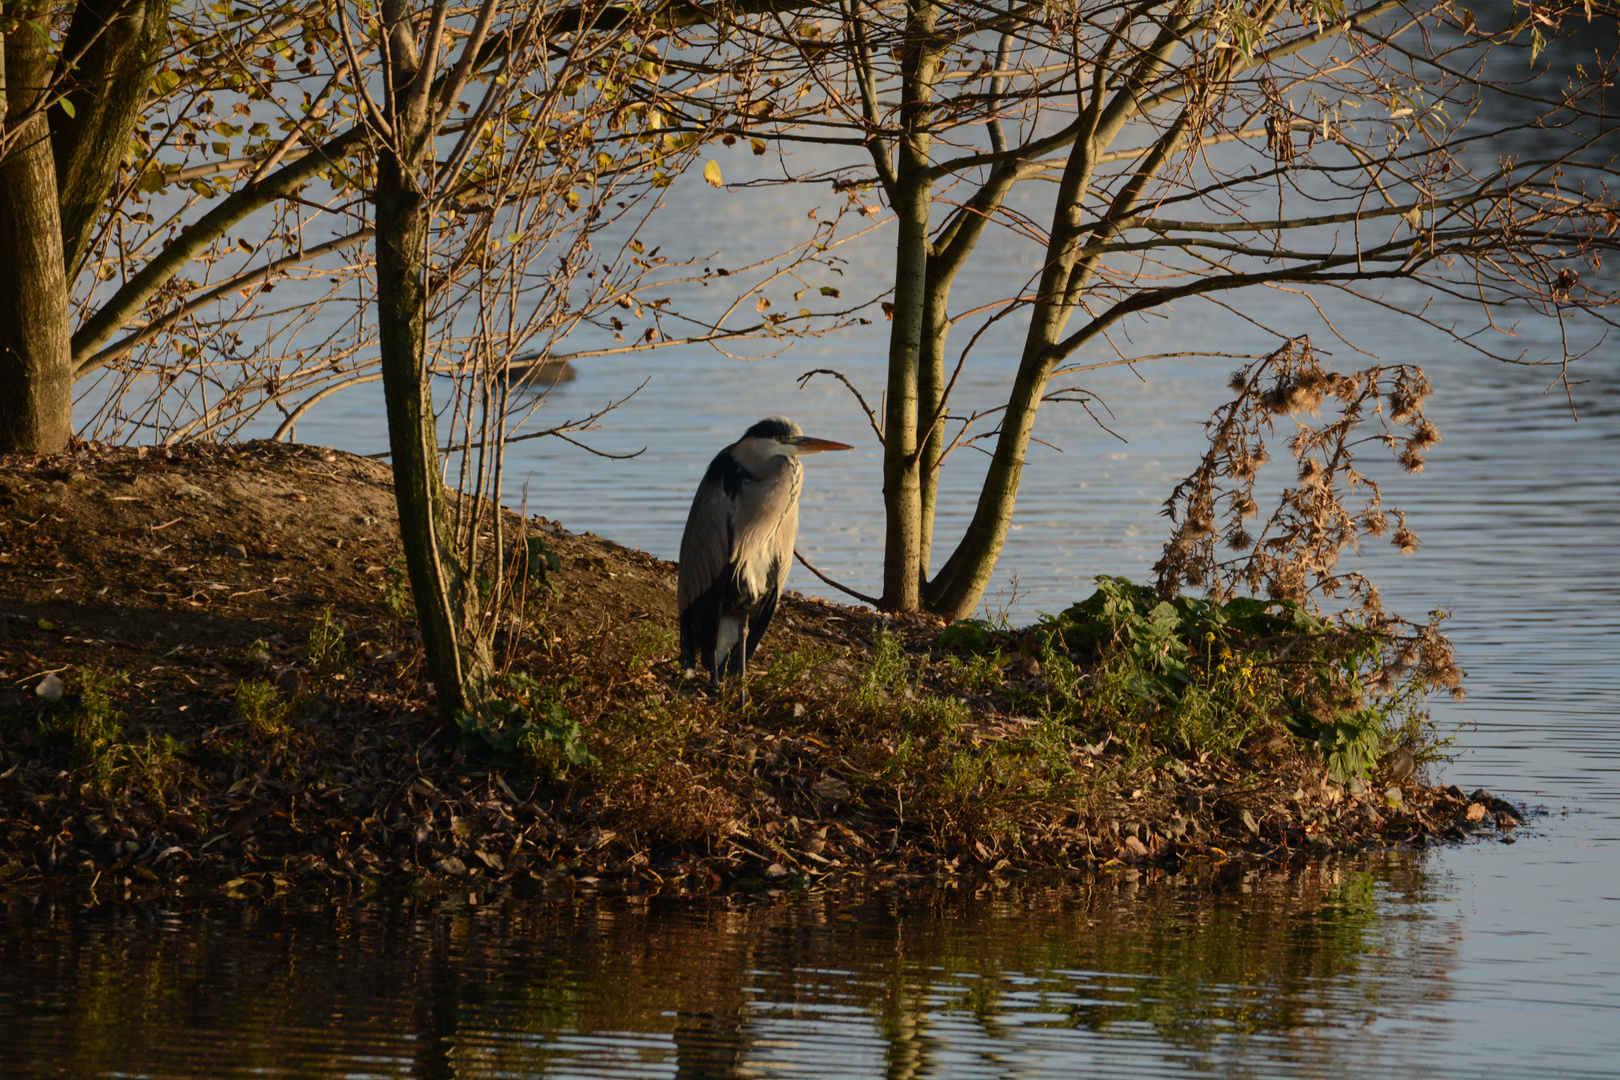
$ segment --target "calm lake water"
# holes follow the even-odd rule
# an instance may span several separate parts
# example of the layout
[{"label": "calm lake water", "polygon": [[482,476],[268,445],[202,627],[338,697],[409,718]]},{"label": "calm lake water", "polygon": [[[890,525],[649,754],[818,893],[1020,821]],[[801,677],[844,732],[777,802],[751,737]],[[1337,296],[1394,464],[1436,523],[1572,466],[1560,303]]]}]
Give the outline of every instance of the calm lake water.
[{"label": "calm lake water", "polygon": [[[1333,319],[1379,360],[1422,362],[1437,387],[1430,413],[1444,436],[1421,477],[1388,476],[1386,502],[1407,508],[1424,545],[1411,559],[1373,549],[1364,558],[1392,610],[1414,617],[1446,607],[1470,694],[1434,707],[1458,752],[1440,778],[1546,809],[1508,845],[1493,841],[1277,876],[1232,869],[1206,879],[1113,877],[1062,889],[953,890],[771,899],[413,907],[379,903],[310,910],[78,910],[12,903],[0,931],[0,1074],[23,1076],[739,1076],[945,1077],[1081,1075],[1620,1077],[1620,372],[1609,344],[1579,368],[1575,420],[1550,371],[1495,364],[1379,309],[1327,296]],[[544,440],[513,449],[509,495],[550,518],[673,558],[692,490],[710,456],[763,414],[788,412],[810,432],[860,445],[809,462],[800,548],[834,577],[876,592],[882,530],[879,457],[852,399],[828,379],[797,390],[794,377],[814,367],[839,367],[877,399],[884,327],[879,325],[746,364],[701,350],[586,363],[543,404],[541,422],[585,414],[652,375],[652,383],[589,438],[604,451],[648,450],[634,461],[608,462]],[[1173,361],[1085,374],[1073,380],[1107,404],[1117,441],[1073,407],[1047,410],[1037,433],[1063,450],[1036,447],[988,613],[1024,622],[1086,596],[1096,573],[1145,578],[1164,534],[1158,506],[1202,449],[1201,423],[1220,402],[1231,361]],[[803,193],[729,194],[683,183],[681,225],[665,247],[723,251],[734,266],[776,239],[735,223],[803,219]],[[1136,354],[1216,341],[1228,352],[1265,352],[1275,344],[1217,308],[1192,305],[1131,331]],[[299,425],[299,440],[371,453],[387,446],[378,392],[336,399]],[[1029,249],[994,241],[958,291],[963,308],[990,299],[1030,273]],[[960,404],[989,403],[1010,377],[1015,338],[990,336],[975,353]],[[946,479],[937,535],[949,544],[965,523],[980,462],[967,450]],[[1365,365],[1306,309],[1270,299],[1260,310],[1271,324],[1310,335],[1343,368]],[[878,280],[888,259],[880,239],[847,254],[847,280]],[[1556,349],[1556,327],[1526,321],[1511,351]],[[793,586],[813,595],[837,595],[799,570]],[[1397,308],[1423,304],[1417,292],[1384,291]],[[728,178],[747,163],[723,158]]]}]

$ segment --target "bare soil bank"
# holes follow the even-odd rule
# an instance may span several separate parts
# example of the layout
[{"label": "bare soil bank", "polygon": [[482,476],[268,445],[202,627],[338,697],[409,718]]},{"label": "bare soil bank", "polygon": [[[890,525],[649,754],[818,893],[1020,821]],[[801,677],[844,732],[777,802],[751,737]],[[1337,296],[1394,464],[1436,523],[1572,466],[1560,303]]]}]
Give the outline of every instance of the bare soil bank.
[{"label": "bare soil bank", "polygon": [[[1492,827],[1508,842],[1521,813],[1483,793],[1384,778],[1347,789],[1325,782],[1317,757],[1271,732],[1224,760],[1142,758],[1097,732],[1055,732],[1029,709],[1043,691],[1038,664],[1008,663],[996,686],[970,688],[935,642],[941,624],[924,617],[897,619],[788,594],[758,656],[748,705],[719,701],[680,679],[674,635],[675,565],[539,519],[530,524],[562,564],[522,625],[505,638],[506,659],[577,725],[596,762],[554,774],[465,752],[459,735],[437,722],[409,621],[398,618],[397,537],[389,470],[381,463],[316,448],[258,443],[168,450],[87,446],[42,463],[0,459],[0,888],[251,895],[308,887],[350,892],[390,886],[525,892],[598,884],[635,890],[794,886],[849,874],[899,876],[1087,869],[1122,864],[1288,859],[1465,837]],[[900,681],[873,645],[885,631],[904,643]],[[314,657],[311,629],[338,626],[344,645]]]}]

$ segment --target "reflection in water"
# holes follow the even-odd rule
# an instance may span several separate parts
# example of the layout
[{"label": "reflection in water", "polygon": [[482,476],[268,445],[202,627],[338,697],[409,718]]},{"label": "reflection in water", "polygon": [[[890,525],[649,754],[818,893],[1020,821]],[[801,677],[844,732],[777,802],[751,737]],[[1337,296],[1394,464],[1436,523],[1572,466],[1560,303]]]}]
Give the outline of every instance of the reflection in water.
[{"label": "reflection in water", "polygon": [[[1138,1075],[1143,1070],[1362,1076],[1423,1063],[1431,996],[1444,996],[1455,927],[1432,914],[1432,890],[1414,859],[1397,857],[1282,873],[1225,868],[1158,878],[1105,874],[1090,883],[807,895],[694,903],[615,899],[569,904],[357,904],[343,907],[209,910],[180,916],[143,910],[76,912],[45,902],[9,906],[0,947],[0,1073],[8,1075],[293,1076],[663,1076],[719,1078],[788,1075],[898,1078],[993,1075]],[[1395,1027],[1374,1040],[1360,1034],[1389,1022]]]}]

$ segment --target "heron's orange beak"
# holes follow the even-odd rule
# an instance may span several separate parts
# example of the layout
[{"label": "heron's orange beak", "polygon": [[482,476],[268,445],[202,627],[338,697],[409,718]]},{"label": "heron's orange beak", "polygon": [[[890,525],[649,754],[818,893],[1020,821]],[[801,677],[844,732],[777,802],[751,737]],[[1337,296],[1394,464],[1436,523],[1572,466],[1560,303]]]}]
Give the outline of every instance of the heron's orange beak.
[{"label": "heron's orange beak", "polygon": [[785,441],[795,446],[799,455],[817,453],[825,451],[839,451],[852,449],[852,445],[805,435],[789,437]]}]

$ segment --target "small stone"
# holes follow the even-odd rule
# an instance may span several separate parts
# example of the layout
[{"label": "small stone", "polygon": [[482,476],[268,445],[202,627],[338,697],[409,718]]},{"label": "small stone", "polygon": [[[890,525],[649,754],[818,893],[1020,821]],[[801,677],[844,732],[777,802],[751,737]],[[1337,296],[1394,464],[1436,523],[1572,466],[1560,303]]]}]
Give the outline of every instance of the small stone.
[{"label": "small stone", "polygon": [[65,687],[62,680],[57,673],[49,673],[35,686],[35,694],[46,701],[57,702],[63,699]]},{"label": "small stone", "polygon": [[244,562],[248,560],[248,553],[245,545],[239,544],[227,545],[227,552],[231,557]]},{"label": "small stone", "polygon": [[1486,807],[1481,803],[1476,802],[1470,804],[1465,811],[1465,816],[1468,821],[1476,823],[1482,821],[1486,813]]},{"label": "small stone", "polygon": [[764,873],[767,878],[778,879],[787,876],[788,870],[779,863],[772,863],[765,869]]},{"label": "small stone", "polygon": [[1411,776],[1415,768],[1415,757],[1408,747],[1395,747],[1383,756],[1380,762],[1381,767],[1391,781],[1398,784]]},{"label": "small stone", "polygon": [[1397,785],[1393,785],[1384,790],[1384,802],[1391,808],[1397,808],[1401,806],[1403,802],[1403,794],[1401,788]]},{"label": "small stone", "polygon": [[1145,844],[1135,836],[1127,836],[1125,843],[1125,847],[1131,855],[1138,858],[1142,858],[1147,856],[1148,850]]},{"label": "small stone", "polygon": [[802,719],[808,712],[807,706],[802,702],[795,702],[793,708],[793,716],[797,719]]},{"label": "small stone", "polygon": [[850,798],[851,792],[847,784],[835,777],[827,777],[812,784],[812,791],[820,798],[836,801],[844,800]]},{"label": "small stone", "polygon": [[449,855],[438,860],[433,866],[441,872],[455,876],[461,876],[466,874],[467,868],[463,861],[453,855]]}]

